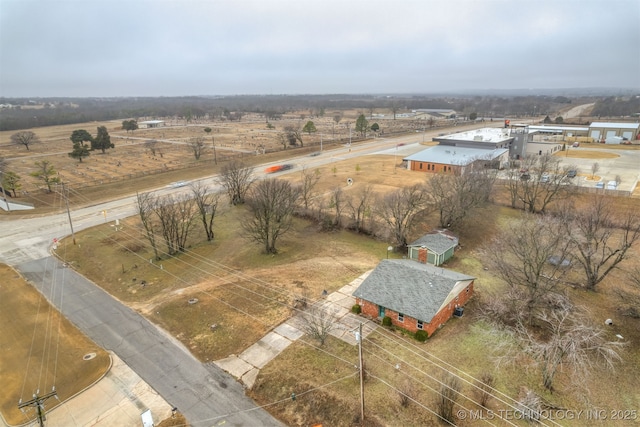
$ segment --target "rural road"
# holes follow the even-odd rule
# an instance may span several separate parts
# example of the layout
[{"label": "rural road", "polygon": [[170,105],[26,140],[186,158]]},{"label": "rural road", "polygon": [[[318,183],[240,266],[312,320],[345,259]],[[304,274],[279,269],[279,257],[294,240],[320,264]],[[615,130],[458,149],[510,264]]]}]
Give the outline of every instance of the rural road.
[{"label": "rural road", "polygon": [[[256,408],[254,402],[245,396],[242,386],[232,377],[213,365],[205,365],[198,361],[181,345],[137,313],[114,299],[100,288],[61,263],[54,256],[20,264],[16,267],[42,294],[51,296],[54,301],[64,301],[64,307],[58,307],[65,316],[99,345],[114,352],[145,381],[149,384],[170,404],[176,406],[193,426],[225,425],[240,426],[278,426],[283,425],[264,410]],[[51,283],[64,283],[64,299],[59,295],[52,295]],[[53,291],[62,292],[60,286]]]},{"label": "rural road", "polygon": [[[56,307],[95,342],[116,354],[169,403],[176,406],[193,426],[221,425],[246,426],[282,425],[265,411],[255,407],[255,403],[244,395],[242,387],[232,378],[214,365],[204,365],[193,357],[182,345],[137,313],[114,299],[96,285],[72,270],[64,267],[49,253],[54,238],[58,239],[71,234],[66,211],[44,217],[33,216],[3,217],[0,223],[0,261],[16,268],[46,296],[50,293],[51,273],[61,277],[52,283],[65,283],[64,307]],[[387,154],[401,157],[424,148],[418,142],[431,139],[435,131],[392,138],[380,138],[366,143],[324,152],[315,157],[303,156],[290,160],[296,166],[288,173],[298,173],[303,166],[314,167],[345,159],[387,150]],[[120,199],[75,209],[70,213],[75,232],[109,221],[135,215],[135,195],[129,195]],[[176,189],[164,187],[156,190],[160,193],[189,192],[188,187]],[[263,177],[262,169],[256,168],[257,177]],[[202,179],[211,184],[215,178],[209,177]]]}]

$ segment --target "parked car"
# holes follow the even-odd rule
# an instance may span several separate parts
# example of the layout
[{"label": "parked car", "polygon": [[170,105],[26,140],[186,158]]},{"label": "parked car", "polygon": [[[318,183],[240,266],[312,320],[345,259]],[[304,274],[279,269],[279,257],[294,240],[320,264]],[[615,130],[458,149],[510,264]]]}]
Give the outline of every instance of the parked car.
[{"label": "parked car", "polygon": [[572,147],[579,147],[580,145],[581,144],[577,141],[573,143]]},{"label": "parked car", "polygon": [[615,181],[609,181],[607,184],[607,189],[617,189],[617,187],[618,183]]},{"label": "parked car", "polygon": [[598,188],[604,188],[604,182],[601,181],[601,182],[596,183],[595,187]]},{"label": "parked car", "polygon": [[540,178],[540,182],[545,183],[549,182],[550,178],[550,175],[546,173],[544,173]]},{"label": "parked car", "polygon": [[577,176],[577,171],[574,169],[572,169],[568,171],[566,176],[569,178],[573,178]]},{"label": "parked car", "polygon": [[174,188],[180,188],[186,186],[188,183],[185,181],[179,181],[171,184],[171,187]]}]

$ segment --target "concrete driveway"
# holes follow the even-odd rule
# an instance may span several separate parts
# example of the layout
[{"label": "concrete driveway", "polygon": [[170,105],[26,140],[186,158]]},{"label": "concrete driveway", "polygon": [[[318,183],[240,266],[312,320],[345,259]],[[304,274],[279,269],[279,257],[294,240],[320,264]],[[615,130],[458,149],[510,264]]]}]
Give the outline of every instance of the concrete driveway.
[{"label": "concrete driveway", "polygon": [[[271,331],[260,340],[248,348],[239,355],[235,355],[216,361],[215,364],[242,382],[248,388],[252,388],[259,373],[262,368],[298,339],[304,335],[304,321],[302,313],[291,318]],[[355,299],[352,295],[355,290],[370,273],[370,270],[348,284],[315,303],[323,308],[334,317],[334,326],[329,334],[348,343],[353,345],[357,344],[354,333],[361,323],[363,323],[363,337],[368,336],[378,325],[352,313],[351,309],[355,303]]]}]

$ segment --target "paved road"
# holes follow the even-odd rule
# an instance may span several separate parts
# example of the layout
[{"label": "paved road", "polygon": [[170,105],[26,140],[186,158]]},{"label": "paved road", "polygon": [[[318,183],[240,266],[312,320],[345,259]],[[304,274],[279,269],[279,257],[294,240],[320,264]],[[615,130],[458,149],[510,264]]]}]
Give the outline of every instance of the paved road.
[{"label": "paved road", "polygon": [[[58,307],[63,314],[99,345],[114,352],[144,380],[154,388],[167,401],[178,408],[193,426],[227,425],[232,426],[279,426],[283,425],[264,410],[256,408],[254,402],[245,396],[242,386],[233,378],[214,365],[204,365],[193,357],[184,347],[134,311],[117,301],[97,286],[51,257],[18,264],[19,271],[40,290],[43,295],[50,295],[56,301],[64,300],[63,307]],[[58,295],[51,295],[51,283],[64,283],[64,299]],[[55,291],[62,292],[59,286]]]},{"label": "paved road", "polygon": [[[60,308],[63,314],[96,342],[105,348],[113,351],[143,379],[186,416],[189,422],[196,426],[219,425],[282,425],[266,412],[255,408],[255,403],[245,396],[241,387],[237,382],[214,365],[204,365],[198,361],[178,342],[133,311],[117,301],[94,284],[70,269],[62,267],[59,262],[50,256],[49,250],[54,238],[59,239],[71,233],[66,212],[42,217],[3,218],[0,222],[0,262],[14,266],[45,295],[49,295],[48,283],[65,283],[64,306]],[[314,167],[340,160],[392,149],[387,154],[400,157],[422,149],[419,143],[436,131],[390,139],[380,138],[363,144],[326,151],[315,157],[303,156],[291,161],[296,167],[287,173],[298,173],[302,166]],[[75,209],[71,213],[75,233],[103,222],[135,215],[135,195],[128,195],[120,199]],[[188,188],[175,189],[163,187],[157,190],[161,193],[189,192]],[[50,280],[51,271],[61,277],[54,281]],[[214,181],[214,176],[203,179],[210,183]],[[237,415],[224,415],[250,409]],[[265,175],[258,171],[260,177]]]}]

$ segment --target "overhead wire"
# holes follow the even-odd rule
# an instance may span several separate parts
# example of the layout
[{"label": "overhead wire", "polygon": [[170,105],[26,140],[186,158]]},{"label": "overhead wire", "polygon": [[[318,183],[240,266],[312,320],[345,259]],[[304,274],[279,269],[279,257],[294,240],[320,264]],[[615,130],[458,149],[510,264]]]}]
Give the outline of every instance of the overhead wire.
[{"label": "overhead wire", "polygon": [[[236,277],[241,278],[251,283],[276,292],[281,295],[287,296],[291,296],[291,292],[276,288],[265,281],[245,274],[225,265],[199,255],[187,250],[178,257],[172,258],[184,263],[189,266],[194,268],[204,274],[212,274],[211,272],[184,260],[182,257],[189,258],[214,268],[219,269],[226,273]],[[302,313],[304,310],[296,308],[275,298],[267,296],[258,292],[236,284],[226,277],[218,277],[223,281],[258,296],[275,302]],[[202,290],[198,290],[224,303],[231,308],[249,316],[266,325],[265,323],[243,310]],[[476,384],[480,384],[488,387],[488,385],[484,384],[472,376],[457,368],[449,365],[452,368],[475,380]],[[145,239],[136,237],[129,233],[123,232],[130,238],[137,239],[145,244],[149,243]],[[184,279],[171,273],[164,269],[163,272],[170,275],[180,281],[187,283]],[[439,368],[459,377],[458,375],[438,365]],[[429,362],[434,364],[436,363],[421,355],[420,357]],[[129,250],[134,255],[142,259],[141,255]],[[117,241],[116,243],[128,250],[128,248]],[[460,378],[464,381],[471,384],[468,380]],[[342,360],[346,363],[352,364],[352,362]],[[166,252],[162,251],[163,255],[168,255]],[[331,355],[339,358],[338,355]],[[491,390],[498,391],[491,387]],[[241,297],[248,299],[242,295]]]}]

